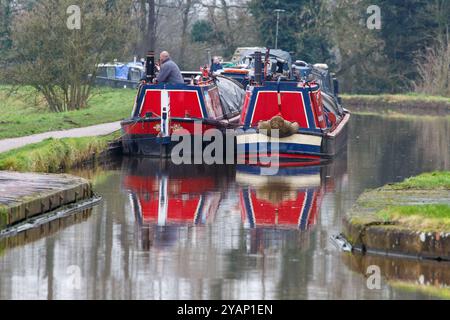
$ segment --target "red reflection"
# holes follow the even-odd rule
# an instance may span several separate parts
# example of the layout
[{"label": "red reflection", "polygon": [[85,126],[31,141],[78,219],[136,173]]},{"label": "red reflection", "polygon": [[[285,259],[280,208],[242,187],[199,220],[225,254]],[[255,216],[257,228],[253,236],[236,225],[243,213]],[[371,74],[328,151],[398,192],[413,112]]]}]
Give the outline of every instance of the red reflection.
[{"label": "red reflection", "polygon": [[204,224],[214,215],[218,208],[221,197],[220,193],[208,192],[214,189],[215,184],[213,178],[207,177],[184,179],[169,178],[168,176],[154,177],[156,176],[125,176],[123,184],[124,188],[130,191],[134,200],[133,205],[136,217],[142,224],[163,226],[170,225],[185,225]]}]

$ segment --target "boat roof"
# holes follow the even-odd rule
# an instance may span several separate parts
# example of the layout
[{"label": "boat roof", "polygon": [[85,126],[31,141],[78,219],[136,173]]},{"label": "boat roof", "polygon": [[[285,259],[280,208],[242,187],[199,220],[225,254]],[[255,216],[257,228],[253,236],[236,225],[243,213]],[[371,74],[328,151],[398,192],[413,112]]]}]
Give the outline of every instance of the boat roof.
[{"label": "boat roof", "polygon": [[[290,64],[292,63],[292,58],[291,54],[283,50],[279,49],[270,49],[270,57],[275,58],[279,58],[286,61]],[[260,51],[263,57],[266,55],[267,48],[262,47],[264,48],[253,48],[242,52],[241,59],[242,59],[249,56],[254,56],[255,52]]]},{"label": "boat roof", "polygon": [[114,63],[104,63],[98,64],[98,67],[111,67],[120,68],[124,67],[133,68],[137,68],[141,70],[143,70],[145,69],[143,64],[142,63],[134,62],[124,63],[120,62],[116,62]]}]

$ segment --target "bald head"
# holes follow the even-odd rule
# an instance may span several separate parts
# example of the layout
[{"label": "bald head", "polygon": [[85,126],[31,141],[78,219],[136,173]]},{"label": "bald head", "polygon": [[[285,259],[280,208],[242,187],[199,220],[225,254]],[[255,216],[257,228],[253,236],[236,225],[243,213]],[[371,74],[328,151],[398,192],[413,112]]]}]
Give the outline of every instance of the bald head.
[{"label": "bald head", "polygon": [[160,54],[160,59],[161,63],[163,63],[170,58],[170,54],[166,51],[162,51]]}]

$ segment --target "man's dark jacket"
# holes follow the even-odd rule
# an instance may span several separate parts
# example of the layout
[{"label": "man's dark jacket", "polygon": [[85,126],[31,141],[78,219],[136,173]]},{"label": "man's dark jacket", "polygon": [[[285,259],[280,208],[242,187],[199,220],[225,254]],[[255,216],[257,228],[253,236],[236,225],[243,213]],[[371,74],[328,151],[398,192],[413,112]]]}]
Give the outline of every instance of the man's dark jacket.
[{"label": "man's dark jacket", "polygon": [[164,62],[161,66],[159,74],[157,78],[158,83],[179,84],[183,84],[184,80],[181,73],[179,68],[175,62],[173,62],[170,58]]}]

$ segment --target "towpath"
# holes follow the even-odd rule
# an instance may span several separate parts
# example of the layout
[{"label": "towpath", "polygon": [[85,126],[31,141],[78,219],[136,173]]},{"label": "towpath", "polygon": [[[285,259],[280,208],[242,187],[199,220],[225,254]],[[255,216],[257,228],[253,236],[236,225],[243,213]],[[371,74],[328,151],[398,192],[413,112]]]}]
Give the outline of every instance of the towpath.
[{"label": "towpath", "polygon": [[114,122],[86,127],[59,131],[54,131],[22,137],[0,140],[0,153],[8,151],[22,147],[31,144],[38,143],[46,139],[53,138],[57,139],[66,138],[72,138],[89,137],[107,135],[113,133],[121,128],[119,120],[118,122]]}]

